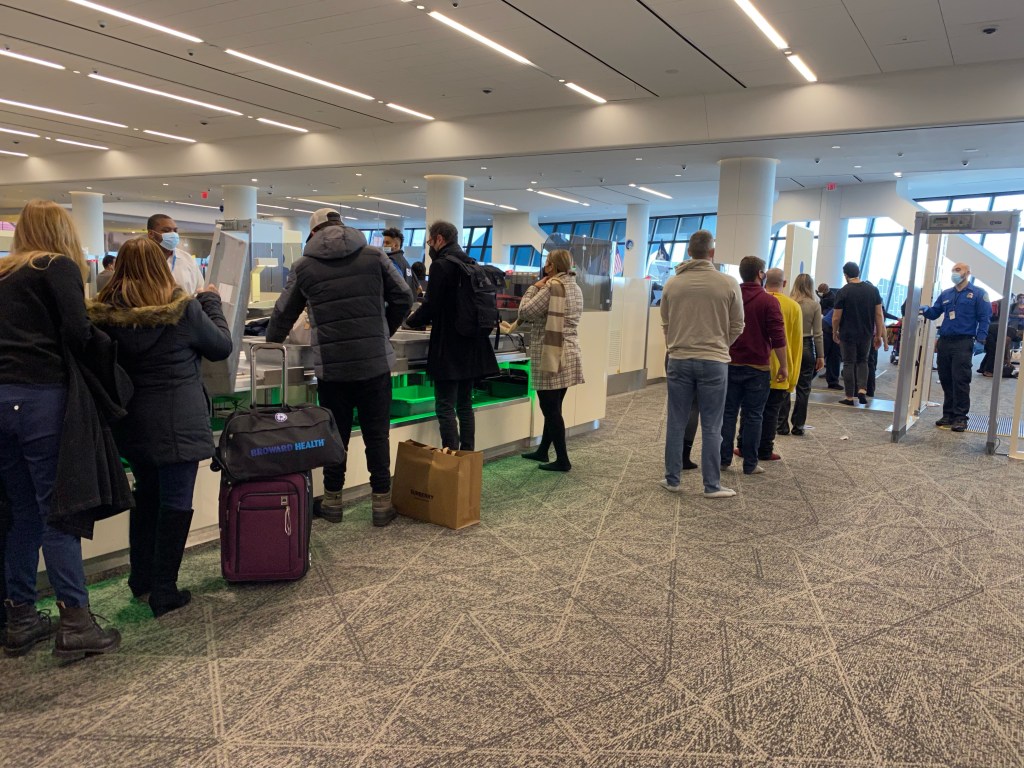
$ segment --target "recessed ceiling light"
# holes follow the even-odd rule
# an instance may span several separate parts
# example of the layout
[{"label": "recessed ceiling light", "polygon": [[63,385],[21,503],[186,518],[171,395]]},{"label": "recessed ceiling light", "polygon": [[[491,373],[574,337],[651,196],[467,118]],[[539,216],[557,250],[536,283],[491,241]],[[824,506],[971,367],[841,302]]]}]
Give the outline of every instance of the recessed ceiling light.
[{"label": "recessed ceiling light", "polygon": [[534,66],[530,60],[475,31],[451,19],[436,11],[431,11],[429,16],[457,31],[520,63],[532,66]]},{"label": "recessed ceiling light", "polygon": [[9,57],[55,69],[63,70],[66,69],[64,66],[56,63],[4,49],[0,49],[0,55]]},{"label": "recessed ceiling light", "polygon": [[374,97],[356,90],[300,72],[231,49],[226,49],[225,53],[288,75],[366,100],[373,101]]},{"label": "recessed ceiling light", "polygon": [[860,169],[863,167],[860,165],[854,165],[853,168],[856,169]]},{"label": "recessed ceiling light", "polygon": [[91,192],[92,188],[92,187],[87,185],[86,190],[90,190]]},{"label": "recessed ceiling light", "polygon": [[681,173],[677,173],[676,175],[675,173],[675,177],[681,177],[682,175]]},{"label": "recessed ceiling light", "polygon": [[22,108],[81,120],[119,128],[128,128],[124,124],[98,119],[86,116],[54,109],[0,98],[0,104],[6,104]]},{"label": "recessed ceiling light", "polygon": [[417,186],[413,186],[413,189],[417,189],[417,190],[421,187]]},{"label": "recessed ceiling light", "polygon": [[256,121],[266,124],[302,133],[309,133],[308,129],[303,128],[260,117]]},{"label": "recessed ceiling light", "polygon": [[786,57],[789,61],[808,82],[817,82],[817,77],[803,61],[799,55],[792,54]]},{"label": "recessed ceiling light", "polygon": [[34,138],[40,138],[39,134],[32,133],[13,129],[0,128],[0,132],[10,134],[24,136]]},{"label": "recessed ceiling light", "polygon": [[169,186],[169,183],[162,183],[163,186]]},{"label": "recessed ceiling light", "polygon": [[482,170],[486,170],[489,169],[485,166],[481,166],[480,169]]},{"label": "recessed ceiling light", "polygon": [[148,134],[161,137],[189,143],[196,143],[196,140],[189,138],[145,129],[141,132]]},{"label": "recessed ceiling light", "polygon": [[359,177],[363,176],[363,174],[359,172],[358,172],[354,174],[356,175],[355,176]]},{"label": "recessed ceiling light", "polygon": [[975,148],[969,148],[962,150],[965,152],[974,153],[979,151],[979,149]]},{"label": "recessed ceiling light", "polygon": [[607,100],[580,86],[572,82],[566,82],[565,85],[574,91],[598,103],[603,104],[607,103]]},{"label": "recessed ceiling light", "polygon": [[903,175],[903,173],[898,171],[896,172],[894,172],[894,176],[898,178],[901,178]]},{"label": "recessed ceiling light", "polygon": [[415,116],[425,120],[434,120],[434,117],[424,113],[393,103],[386,104],[389,108]]},{"label": "recessed ceiling light", "polygon": [[641,161],[644,159],[641,157],[636,157],[635,160],[637,161]]},{"label": "recessed ceiling light", "polygon": [[104,150],[108,150],[109,148],[105,146],[58,138],[55,140],[60,143],[71,145],[79,146],[92,149]]},{"label": "recessed ceiling light", "polygon": [[85,7],[105,13],[118,18],[196,43],[203,43],[202,39],[155,23],[102,5],[85,0],[69,0],[69,1]]},{"label": "recessed ceiling light", "polygon": [[424,206],[419,205],[390,199],[370,195],[372,196],[365,196],[369,199],[395,204],[408,207],[417,208],[423,208]]},{"label": "recessed ceiling light", "polygon": [[19,152],[0,150],[0,154],[19,157],[28,157],[28,154]]},{"label": "recessed ceiling light", "polygon": [[88,78],[151,94],[157,96],[174,100],[237,116],[242,116],[241,112],[186,97],[181,96],[164,91],[92,73]]},{"label": "recessed ceiling light", "polygon": [[425,6],[421,5],[417,5],[416,8],[419,10],[425,10]]},{"label": "recessed ceiling light", "polygon": [[742,10],[771,41],[778,49],[782,50],[789,47],[786,41],[781,36],[764,17],[753,5],[749,0],[735,0]]},{"label": "recessed ceiling light", "polygon": [[837,150],[841,149],[841,146],[837,145],[834,145],[831,147],[833,150]]}]

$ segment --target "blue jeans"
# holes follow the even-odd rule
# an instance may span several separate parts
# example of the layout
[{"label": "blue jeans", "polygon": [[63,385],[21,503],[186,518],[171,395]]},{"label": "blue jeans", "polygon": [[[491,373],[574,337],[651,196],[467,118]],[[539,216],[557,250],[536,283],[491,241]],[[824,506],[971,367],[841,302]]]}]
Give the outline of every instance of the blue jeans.
[{"label": "blue jeans", "polygon": [[66,389],[60,385],[0,385],[0,471],[11,508],[12,523],[6,542],[6,581],[8,598],[16,604],[34,604],[37,598],[37,571],[39,552],[42,548],[49,578],[58,599],[70,607],[88,606],[80,539],[48,525],[51,497],[55,483],[62,426],[65,411]]},{"label": "blue jeans", "polygon": [[722,422],[721,463],[725,467],[732,463],[737,421],[742,409],[741,449],[744,473],[750,474],[758,465],[758,453],[761,436],[763,412],[770,392],[770,373],[766,370],[761,370],[745,365],[728,366],[728,388]]},{"label": "blue jeans", "polygon": [[705,493],[720,490],[719,448],[721,441],[721,426],[728,379],[728,365],[722,362],[694,359],[679,360],[670,358],[667,363],[668,407],[665,454],[665,478],[669,485],[675,486],[679,484],[683,463],[685,432],[695,393],[697,397],[702,432],[701,465]]}]

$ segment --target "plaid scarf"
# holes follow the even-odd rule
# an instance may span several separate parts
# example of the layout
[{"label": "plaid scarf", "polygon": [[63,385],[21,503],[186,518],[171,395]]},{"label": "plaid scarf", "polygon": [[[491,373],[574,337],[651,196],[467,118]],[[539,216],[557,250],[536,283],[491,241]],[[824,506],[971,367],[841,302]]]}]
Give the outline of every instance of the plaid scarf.
[{"label": "plaid scarf", "polygon": [[563,350],[566,303],[566,288],[557,275],[548,280],[546,287],[549,289],[549,300],[541,356],[541,371],[545,373],[557,373],[561,370]]}]

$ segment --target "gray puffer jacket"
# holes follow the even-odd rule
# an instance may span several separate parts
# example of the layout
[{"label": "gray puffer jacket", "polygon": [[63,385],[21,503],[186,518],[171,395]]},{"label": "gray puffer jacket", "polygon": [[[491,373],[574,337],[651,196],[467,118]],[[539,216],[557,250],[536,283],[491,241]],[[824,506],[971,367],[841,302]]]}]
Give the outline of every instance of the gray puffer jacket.
[{"label": "gray puffer jacket", "polygon": [[284,290],[276,304],[267,331],[267,342],[283,342],[303,309],[308,305],[316,376],[323,381],[361,381],[390,373],[396,360],[390,339],[413,304],[412,292],[389,258],[381,249],[368,245],[361,231],[340,225],[329,225],[315,233],[307,243],[302,257],[293,265]]}]

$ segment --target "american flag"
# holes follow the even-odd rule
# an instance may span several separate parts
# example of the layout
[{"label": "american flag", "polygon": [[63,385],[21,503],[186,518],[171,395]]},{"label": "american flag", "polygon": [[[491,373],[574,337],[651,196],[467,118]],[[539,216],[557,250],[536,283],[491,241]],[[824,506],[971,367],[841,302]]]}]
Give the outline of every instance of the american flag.
[{"label": "american flag", "polygon": [[623,273],[623,245],[616,245],[615,249],[613,269],[613,277],[621,277]]}]

